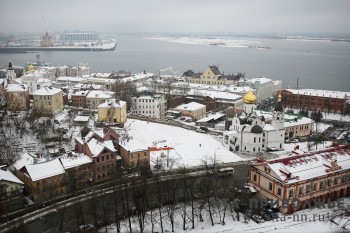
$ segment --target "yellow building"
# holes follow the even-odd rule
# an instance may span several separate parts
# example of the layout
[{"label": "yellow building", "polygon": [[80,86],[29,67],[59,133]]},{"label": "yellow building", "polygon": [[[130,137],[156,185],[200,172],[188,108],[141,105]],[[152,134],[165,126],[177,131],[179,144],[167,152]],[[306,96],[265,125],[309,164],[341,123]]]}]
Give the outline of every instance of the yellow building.
[{"label": "yellow building", "polygon": [[184,116],[188,116],[192,118],[194,120],[198,120],[205,117],[206,115],[206,105],[200,104],[195,102],[191,102],[187,104],[183,104],[176,107],[175,110],[181,112],[181,115]]},{"label": "yellow building", "polygon": [[126,102],[124,101],[116,101],[115,99],[111,99],[102,104],[101,103],[98,107],[98,120],[99,122],[118,123],[125,123],[127,119],[126,108]]},{"label": "yellow building", "polygon": [[61,89],[54,88],[50,87],[45,87],[38,90],[33,93],[34,109],[43,114],[52,116],[62,111],[63,109],[63,93]]},{"label": "yellow building", "polygon": [[52,41],[51,36],[49,36],[47,30],[46,33],[42,38],[41,42],[40,43],[41,47],[51,47],[53,46],[53,42]]},{"label": "yellow building", "polygon": [[195,73],[190,70],[185,72],[183,75],[187,82],[192,83],[207,84],[216,85],[233,84],[231,85],[238,83],[239,79],[244,76],[242,74],[234,75],[232,74],[226,75],[220,72],[217,66],[209,66],[202,74],[198,73]]}]

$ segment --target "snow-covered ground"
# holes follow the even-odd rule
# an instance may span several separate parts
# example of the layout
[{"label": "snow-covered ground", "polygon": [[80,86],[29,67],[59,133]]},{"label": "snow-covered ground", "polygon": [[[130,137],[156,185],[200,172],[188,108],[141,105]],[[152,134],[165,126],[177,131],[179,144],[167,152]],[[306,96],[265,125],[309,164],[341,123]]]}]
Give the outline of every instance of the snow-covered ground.
[{"label": "snow-covered ground", "polygon": [[[342,220],[341,224],[337,225],[329,221],[332,214],[333,209],[325,208],[317,208],[301,210],[289,215],[284,215],[278,213],[279,217],[278,221],[276,220],[257,223],[250,219],[246,223],[244,220],[244,216],[240,213],[240,220],[238,221],[234,212],[232,214],[229,209],[227,211],[224,225],[220,221],[220,216],[215,212],[213,216],[214,220],[214,226],[212,226],[207,210],[203,210],[203,222],[199,221],[198,216],[195,217],[195,228],[191,229],[191,223],[187,219],[187,229],[183,230],[182,226],[181,207],[179,206],[175,211],[175,232],[199,232],[203,233],[236,232],[253,232],[257,233],[266,232],[287,233],[302,232],[312,232],[323,233],[334,232],[339,229],[346,223],[345,219]],[[163,224],[165,232],[171,232],[171,227],[165,207],[163,213]],[[161,232],[159,217],[156,210],[154,211],[153,216],[156,220],[154,223],[155,227],[154,232]],[[139,230],[138,227],[137,218],[133,218],[132,227],[135,231]],[[122,232],[128,231],[128,225],[127,221],[123,221],[121,225],[122,227]],[[109,233],[117,232],[116,228],[113,224],[107,227]],[[144,232],[151,232],[151,224],[147,223]],[[350,199],[344,199],[344,204],[347,205],[350,203]],[[105,228],[101,228],[98,232],[105,232]],[[350,230],[350,223],[345,229]],[[186,209],[189,211],[190,207]]]},{"label": "snow-covered ground", "polygon": [[[240,161],[245,159],[227,150],[222,144],[220,140],[218,140],[211,135],[203,134],[182,128],[173,126],[153,123],[144,121],[128,119],[125,125],[125,130],[131,139],[126,143],[128,147],[136,149],[152,147],[154,146],[158,147],[170,147],[175,149],[169,151],[169,155],[170,159],[175,159],[176,167],[181,166],[195,166],[202,165],[204,160],[208,159],[209,160],[215,157],[218,163],[224,163]],[[156,151],[151,153],[151,160],[155,165],[157,160],[166,160],[167,155],[167,151]],[[121,142],[122,146],[125,142]],[[163,156],[161,156],[162,152],[163,152]]]},{"label": "snow-covered ground", "polygon": [[316,132],[317,130],[317,133],[323,133],[327,128],[331,126],[331,124],[328,124],[319,122],[319,123],[316,124],[315,122],[313,125],[313,132]]}]

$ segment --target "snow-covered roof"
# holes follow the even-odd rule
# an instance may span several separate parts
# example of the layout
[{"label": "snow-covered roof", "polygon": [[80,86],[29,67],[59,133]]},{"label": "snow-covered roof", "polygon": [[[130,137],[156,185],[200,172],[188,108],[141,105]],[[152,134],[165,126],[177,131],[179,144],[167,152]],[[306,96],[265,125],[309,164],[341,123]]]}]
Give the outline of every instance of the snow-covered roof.
[{"label": "snow-covered roof", "polygon": [[115,93],[116,92],[105,91],[95,90],[91,90],[88,94],[86,98],[112,98]]},{"label": "snow-covered roof", "polygon": [[8,84],[5,89],[5,91],[10,92],[15,92],[28,91],[28,86],[25,84]]},{"label": "snow-covered roof", "polygon": [[13,167],[17,170],[19,170],[26,165],[30,164],[34,164],[35,160],[38,160],[38,158],[34,155],[27,153],[25,153],[21,155],[21,158],[16,161],[13,165]]},{"label": "snow-covered roof", "polygon": [[59,89],[52,87],[45,87],[43,88],[42,88],[34,92],[33,95],[46,95],[44,96],[50,95],[54,95],[63,91],[60,89]]},{"label": "snow-covered roof", "polygon": [[150,78],[154,76],[154,74],[152,73],[138,73],[136,74],[132,74],[132,76],[123,78],[121,80],[122,82],[126,82],[130,81],[131,82],[138,81],[144,79]]},{"label": "snow-covered roof", "polygon": [[70,94],[73,96],[86,96],[87,95],[89,91],[77,91],[77,92]]},{"label": "snow-covered roof", "polygon": [[95,134],[99,136],[101,138],[102,138],[106,135],[105,134],[102,128],[96,128],[95,130],[91,131],[84,137],[85,141],[89,141],[93,136]]},{"label": "snow-covered roof", "polygon": [[212,98],[219,99],[234,100],[238,100],[242,99],[242,96],[228,92],[219,91],[207,90],[198,90],[192,89],[186,94],[190,95],[199,96],[208,96]]},{"label": "snow-covered roof", "polygon": [[73,121],[78,122],[85,122],[89,121],[89,116],[76,116],[73,120]]},{"label": "snow-covered roof", "polygon": [[187,104],[183,104],[176,107],[175,110],[184,110],[193,111],[201,109],[206,107],[205,105],[197,103],[198,102],[191,102]]},{"label": "snow-covered roof", "polygon": [[[329,149],[311,152],[282,159],[267,162],[267,164],[276,174],[280,180],[286,183],[293,183],[318,177],[350,169],[350,149],[349,145],[338,148],[329,148]],[[332,167],[332,163],[334,163],[338,166],[338,169],[332,170],[328,170]]]},{"label": "snow-covered roof", "polygon": [[90,150],[93,155],[93,157],[95,157],[97,156],[106,148],[111,151],[114,152],[116,151],[112,141],[110,140],[102,142],[99,141],[94,138],[92,138],[87,144]]},{"label": "snow-covered roof", "polygon": [[350,96],[350,92],[333,91],[327,90],[306,89],[305,89],[285,89],[288,91],[294,94],[306,95],[311,96],[329,97],[334,98],[343,99]]},{"label": "snow-covered roof", "polygon": [[263,128],[263,131],[272,131],[277,129],[270,124],[265,124]]},{"label": "snow-covered roof", "polygon": [[112,74],[110,73],[91,73],[91,76],[102,78],[107,78]]},{"label": "snow-covered roof", "polygon": [[255,78],[246,80],[246,82],[252,83],[256,83],[259,82],[261,84],[268,83],[266,82],[271,82],[272,80],[268,78],[264,77],[258,77],[260,78]]},{"label": "snow-covered roof", "polygon": [[4,171],[5,170],[0,169],[0,181],[7,181],[20,184],[24,184],[23,182],[16,177],[13,173],[8,170]]},{"label": "snow-covered roof", "polygon": [[74,77],[64,76],[60,76],[62,77],[58,77],[56,80],[56,81],[65,82],[70,82],[68,81],[73,82],[80,82],[84,80],[85,80],[85,78],[79,77]]},{"label": "snow-covered roof", "polygon": [[121,101],[121,100],[117,102],[116,101],[115,99],[111,99],[113,100],[106,101],[106,102],[99,105],[98,108],[121,108],[126,105],[126,102],[125,101]]},{"label": "snow-covered roof", "polygon": [[60,157],[61,162],[65,170],[66,169],[67,169],[90,163],[92,163],[92,159],[88,156],[84,154],[82,154],[74,153],[73,151],[72,155],[68,155],[66,154]]},{"label": "snow-covered roof", "polygon": [[213,120],[215,121],[216,120],[224,116],[225,116],[225,114],[219,113],[214,113],[216,114],[211,114],[203,118],[198,120],[199,121],[195,121],[198,123],[202,123],[207,122]]},{"label": "snow-covered roof", "polygon": [[31,177],[32,181],[36,181],[39,180],[58,175],[62,174],[66,173],[65,172],[64,168],[58,158],[56,158],[49,161],[33,164],[26,165],[25,167],[27,171],[29,176]]}]

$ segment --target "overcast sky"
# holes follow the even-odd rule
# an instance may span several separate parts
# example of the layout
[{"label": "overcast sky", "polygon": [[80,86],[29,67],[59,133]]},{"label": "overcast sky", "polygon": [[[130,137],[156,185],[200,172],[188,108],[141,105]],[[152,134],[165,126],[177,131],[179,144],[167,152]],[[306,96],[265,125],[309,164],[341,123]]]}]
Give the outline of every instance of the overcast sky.
[{"label": "overcast sky", "polygon": [[346,0],[94,0],[33,0],[29,1],[21,0],[0,0],[0,32],[33,32],[73,30],[109,32],[125,33],[130,32],[170,33],[174,32],[191,33],[287,33],[333,33],[350,34],[350,1]]}]

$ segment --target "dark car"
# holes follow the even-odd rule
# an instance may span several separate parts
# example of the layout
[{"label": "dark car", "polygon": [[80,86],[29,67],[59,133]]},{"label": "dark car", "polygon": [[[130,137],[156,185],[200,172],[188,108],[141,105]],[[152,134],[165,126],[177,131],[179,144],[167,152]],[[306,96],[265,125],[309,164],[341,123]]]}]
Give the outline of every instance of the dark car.
[{"label": "dark car", "polygon": [[268,221],[272,220],[270,216],[271,215],[269,215],[266,213],[262,211],[259,213],[262,218],[266,221]]},{"label": "dark car", "polygon": [[257,214],[253,215],[252,214],[251,219],[257,223],[263,223],[264,221],[264,219],[259,215],[255,215]]}]

